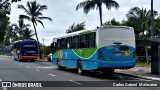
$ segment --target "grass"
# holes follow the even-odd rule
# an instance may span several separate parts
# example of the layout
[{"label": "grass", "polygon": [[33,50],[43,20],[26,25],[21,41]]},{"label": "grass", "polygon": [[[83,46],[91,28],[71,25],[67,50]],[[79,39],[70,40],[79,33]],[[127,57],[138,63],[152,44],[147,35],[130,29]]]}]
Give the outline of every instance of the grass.
[{"label": "grass", "polygon": [[136,65],[138,67],[144,67],[149,66],[150,68],[151,64],[150,62],[149,64],[146,62],[137,62]]}]

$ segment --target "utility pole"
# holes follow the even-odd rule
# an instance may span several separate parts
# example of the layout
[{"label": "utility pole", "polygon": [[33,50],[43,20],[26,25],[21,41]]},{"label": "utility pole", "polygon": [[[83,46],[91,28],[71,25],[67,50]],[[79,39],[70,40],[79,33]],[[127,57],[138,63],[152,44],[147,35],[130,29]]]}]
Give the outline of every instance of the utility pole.
[{"label": "utility pole", "polygon": [[44,54],[44,42],[45,38],[42,38],[43,44],[43,56]]},{"label": "utility pole", "polygon": [[154,38],[154,32],[153,19],[153,0],[151,0],[151,38]]}]

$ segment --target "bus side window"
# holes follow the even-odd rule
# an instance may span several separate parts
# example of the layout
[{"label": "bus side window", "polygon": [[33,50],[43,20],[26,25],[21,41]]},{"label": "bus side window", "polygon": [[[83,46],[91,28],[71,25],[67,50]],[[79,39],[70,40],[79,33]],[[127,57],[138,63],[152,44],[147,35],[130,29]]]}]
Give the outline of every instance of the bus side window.
[{"label": "bus side window", "polygon": [[62,38],[61,41],[61,49],[66,49],[67,47],[66,41],[67,39],[66,38]]},{"label": "bus side window", "polygon": [[56,41],[55,43],[54,41],[51,45],[51,51],[54,53],[57,49]]},{"label": "bus side window", "polygon": [[49,51],[53,52],[54,51],[53,48],[53,41],[51,44],[51,49],[50,47],[51,50]]},{"label": "bus side window", "polygon": [[59,38],[57,41],[57,50],[60,50],[61,49],[60,45],[61,41]]},{"label": "bus side window", "polygon": [[72,47],[72,37],[68,37],[67,40],[67,49],[71,49]]},{"label": "bus side window", "polygon": [[63,44],[63,39],[62,37],[60,44],[60,49],[64,49]]},{"label": "bus side window", "polygon": [[73,36],[73,40],[72,45],[73,45],[73,49],[75,49],[79,48],[79,36]]},{"label": "bus side window", "polygon": [[63,45],[65,50],[66,48],[67,50],[67,38],[64,38]]},{"label": "bus side window", "polygon": [[87,48],[87,35],[85,34],[81,35],[80,36],[80,48]]},{"label": "bus side window", "polygon": [[95,32],[91,33],[90,32],[88,39],[88,47],[90,48],[94,48],[96,43],[95,42],[96,36]]}]

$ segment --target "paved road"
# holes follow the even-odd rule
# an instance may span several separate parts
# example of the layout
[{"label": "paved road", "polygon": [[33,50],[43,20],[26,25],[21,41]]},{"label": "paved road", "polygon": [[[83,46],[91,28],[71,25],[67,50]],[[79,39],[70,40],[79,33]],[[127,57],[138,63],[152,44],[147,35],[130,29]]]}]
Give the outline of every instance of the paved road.
[{"label": "paved road", "polygon": [[[7,90],[29,90],[49,90],[49,89],[53,90],[53,89],[54,88],[54,90],[59,90],[59,89],[64,90],[73,90],[75,89],[80,90],[84,89],[85,90],[104,90],[111,89],[124,90],[124,88],[130,90],[135,90],[135,87],[93,87],[97,84],[101,82],[99,82],[94,83],[88,82],[80,82],[83,81],[108,81],[118,83],[119,81],[130,80],[139,81],[143,80],[144,81],[143,79],[134,78],[132,77],[128,77],[124,76],[116,75],[113,77],[107,77],[102,74],[104,73],[98,72],[92,72],[84,76],[79,75],[74,71],[76,70],[57,70],[55,65],[54,67],[50,62],[41,61],[31,62],[24,62],[14,61],[13,58],[12,58],[8,56],[0,56],[0,78],[2,81],[66,81],[66,83],[64,82],[60,82],[67,85],[68,84],[76,87],[60,87],[46,88],[0,88],[0,90],[6,89]],[[157,90],[155,89],[159,90],[160,88],[160,87],[146,87],[136,87],[136,89],[142,90],[140,89],[150,90],[152,89]],[[91,87],[81,87],[83,85],[87,85]],[[102,82],[104,85],[105,83]],[[59,82],[55,83],[56,84]],[[48,82],[44,82],[46,83]]]}]

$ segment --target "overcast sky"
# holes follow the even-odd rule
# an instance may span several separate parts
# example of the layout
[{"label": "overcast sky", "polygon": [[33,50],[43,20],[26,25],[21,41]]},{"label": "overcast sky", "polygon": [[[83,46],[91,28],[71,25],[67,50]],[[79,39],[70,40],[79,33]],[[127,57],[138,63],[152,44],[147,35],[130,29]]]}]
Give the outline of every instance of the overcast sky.
[{"label": "overcast sky", "polygon": [[[43,10],[43,15],[49,17],[50,17],[54,20],[51,22],[47,20],[46,21],[44,20],[43,22],[45,26],[45,28],[44,28],[39,24],[38,23],[37,30],[37,31],[40,42],[42,42],[42,38],[45,38],[45,45],[50,45],[51,42],[53,37],[58,36],[65,33],[66,29],[68,29],[68,27],[74,23],[79,23],[85,21],[87,30],[88,29],[94,29],[95,27],[100,25],[99,16],[99,12],[96,10],[91,10],[87,15],[83,13],[83,10],[81,9],[77,11],[75,9],[77,4],[86,0],[38,0],[36,1],[42,5],[47,5],[48,7],[48,9],[44,11]],[[150,0],[114,0],[117,1],[119,3],[120,7],[118,10],[114,9],[114,8],[109,11],[103,5],[103,22],[105,22],[114,18],[119,21],[121,21],[126,18],[125,14],[126,15],[130,9],[136,6],[145,8],[150,9]],[[24,14],[24,11],[19,9],[17,9],[17,5],[22,4],[25,6],[26,6],[26,2],[29,1],[29,0],[23,0],[21,2],[12,4],[12,11],[10,17],[11,23],[17,23],[19,15],[22,14]],[[154,0],[154,10],[157,10],[159,13],[160,11],[160,0]],[[25,21],[25,23],[30,23],[26,21]],[[33,1],[34,0],[30,0],[31,1]],[[30,28],[33,29],[33,27]]]}]

